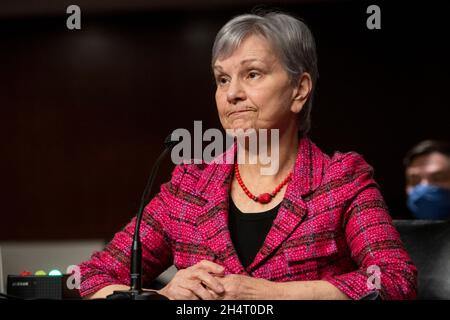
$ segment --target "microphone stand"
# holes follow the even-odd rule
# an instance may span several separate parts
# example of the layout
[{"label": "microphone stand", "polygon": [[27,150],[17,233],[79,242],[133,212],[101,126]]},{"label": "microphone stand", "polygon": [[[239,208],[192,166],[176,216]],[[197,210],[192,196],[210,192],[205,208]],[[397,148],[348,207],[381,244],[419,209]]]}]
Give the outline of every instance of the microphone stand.
[{"label": "microphone stand", "polygon": [[165,148],[161,154],[160,154],[152,168],[147,184],[142,195],[139,209],[136,216],[134,234],[131,249],[130,272],[130,289],[122,291],[114,291],[114,293],[106,297],[108,300],[168,300],[168,298],[153,291],[144,291],[142,288],[142,247],[140,235],[140,227],[144,209],[149,201],[149,197],[151,194],[153,184],[161,162],[164,158],[178,142],[173,140],[171,134],[164,141]]}]

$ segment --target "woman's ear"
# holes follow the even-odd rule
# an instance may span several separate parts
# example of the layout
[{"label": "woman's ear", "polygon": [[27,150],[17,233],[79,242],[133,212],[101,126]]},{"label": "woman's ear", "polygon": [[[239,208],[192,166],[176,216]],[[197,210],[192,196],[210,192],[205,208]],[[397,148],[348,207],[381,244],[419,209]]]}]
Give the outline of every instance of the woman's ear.
[{"label": "woman's ear", "polygon": [[312,90],[312,80],[310,75],[306,72],[304,72],[301,76],[298,82],[296,87],[294,88],[293,93],[292,99],[293,101],[291,107],[291,111],[295,113],[300,113],[300,112],[308,99],[309,96]]}]

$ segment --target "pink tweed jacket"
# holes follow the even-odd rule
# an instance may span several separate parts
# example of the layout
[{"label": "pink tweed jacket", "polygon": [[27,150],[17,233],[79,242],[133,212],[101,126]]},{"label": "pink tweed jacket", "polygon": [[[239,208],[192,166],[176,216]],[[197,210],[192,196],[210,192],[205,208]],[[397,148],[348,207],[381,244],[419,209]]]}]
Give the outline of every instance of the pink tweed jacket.
[{"label": "pink tweed jacket", "polygon": [[[352,299],[359,299],[377,289],[382,299],[413,299],[416,295],[416,269],[404,248],[376,183],[372,178],[373,170],[359,154],[337,152],[331,157],[326,155],[305,136],[300,139],[293,177],[288,186],[278,214],[260,250],[251,264],[246,269],[242,266],[232,243],[227,223],[229,189],[234,165],[224,164],[180,165],[175,168],[170,181],[162,185],[160,191],[146,207],[140,231],[143,243],[143,261],[144,283],[149,283],[173,263],[178,269],[186,268],[206,259],[224,266],[226,274],[240,274],[276,281],[327,280]],[[130,246],[135,223],[134,219],[119,232],[103,251],[94,253],[90,259],[80,265],[81,275],[80,295],[86,296],[110,284],[129,284],[129,264]]]}]

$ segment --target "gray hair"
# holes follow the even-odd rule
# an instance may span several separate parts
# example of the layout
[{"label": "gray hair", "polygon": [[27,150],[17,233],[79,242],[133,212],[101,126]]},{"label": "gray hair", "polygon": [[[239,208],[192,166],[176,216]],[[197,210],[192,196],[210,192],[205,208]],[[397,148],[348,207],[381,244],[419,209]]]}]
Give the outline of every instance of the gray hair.
[{"label": "gray hair", "polygon": [[260,35],[267,39],[278,56],[288,75],[293,84],[298,82],[302,74],[306,72],[310,74],[312,81],[312,91],[299,117],[299,129],[302,134],[306,134],[309,130],[311,126],[311,113],[313,96],[318,76],[317,58],[315,41],[311,31],[304,22],[288,14],[275,12],[270,12],[259,14],[247,14],[236,16],[225,24],[221,29],[216,36],[212,51],[212,68],[219,57],[225,58],[231,55],[239,46],[245,37],[251,35]]}]

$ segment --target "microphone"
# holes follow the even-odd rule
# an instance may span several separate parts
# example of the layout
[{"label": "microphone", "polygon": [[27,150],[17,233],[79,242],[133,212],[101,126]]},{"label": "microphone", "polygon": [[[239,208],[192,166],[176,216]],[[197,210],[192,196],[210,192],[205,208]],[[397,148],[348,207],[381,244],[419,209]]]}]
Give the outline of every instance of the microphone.
[{"label": "microphone", "polygon": [[140,227],[144,209],[150,200],[151,193],[153,184],[157,174],[160,164],[164,158],[173,148],[179,141],[173,139],[171,134],[164,140],[164,149],[157,159],[153,166],[143,193],[141,199],[139,209],[136,215],[136,220],[133,240],[131,248],[130,271],[130,289],[125,291],[114,291],[114,293],[108,296],[107,299],[114,300],[168,300],[168,298],[153,291],[142,291],[142,247],[140,235]]}]

